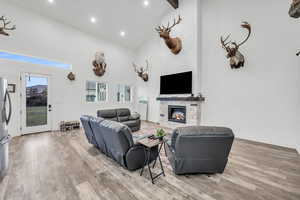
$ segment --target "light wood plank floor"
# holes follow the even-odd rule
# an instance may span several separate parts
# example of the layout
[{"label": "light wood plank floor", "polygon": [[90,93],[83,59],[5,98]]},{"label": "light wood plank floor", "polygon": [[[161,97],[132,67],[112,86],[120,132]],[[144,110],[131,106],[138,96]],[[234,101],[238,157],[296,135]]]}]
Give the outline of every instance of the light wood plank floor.
[{"label": "light wood plank floor", "polygon": [[[10,166],[9,173],[0,184],[0,200],[54,200],[59,199],[80,200],[126,200],[157,199],[166,200],[170,199],[211,200],[240,200],[244,199],[251,200],[280,200],[287,199],[300,200],[300,158],[297,151],[259,143],[236,139],[233,146],[228,165],[224,173],[210,176],[202,175],[177,176],[173,174],[164,153],[162,151],[163,162],[167,176],[159,178],[153,186],[149,180],[146,172],[141,178],[138,171],[131,172],[124,169],[116,163],[102,154],[98,150],[87,143],[82,130],[68,133],[54,132],[18,137],[13,140],[10,146]],[[157,126],[149,123],[143,123],[143,132],[154,132]]]}]

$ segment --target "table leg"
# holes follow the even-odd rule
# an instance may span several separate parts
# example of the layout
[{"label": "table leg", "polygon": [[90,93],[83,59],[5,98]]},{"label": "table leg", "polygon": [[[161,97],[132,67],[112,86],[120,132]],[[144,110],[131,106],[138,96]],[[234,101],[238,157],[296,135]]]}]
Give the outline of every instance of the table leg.
[{"label": "table leg", "polygon": [[[160,146],[159,149],[158,154],[159,156],[161,151],[163,144],[164,146],[164,141]],[[151,168],[155,168],[155,167],[157,160],[157,156],[153,164],[153,167]]]},{"label": "table leg", "polygon": [[144,164],[140,173],[140,176],[142,176],[144,169],[145,166],[148,162],[148,155],[146,151],[147,151],[145,147],[144,149],[145,159]]}]

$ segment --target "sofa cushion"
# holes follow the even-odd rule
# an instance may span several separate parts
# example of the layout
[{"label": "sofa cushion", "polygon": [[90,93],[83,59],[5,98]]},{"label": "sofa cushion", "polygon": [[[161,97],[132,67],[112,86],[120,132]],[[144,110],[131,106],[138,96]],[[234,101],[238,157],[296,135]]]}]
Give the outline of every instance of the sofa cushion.
[{"label": "sofa cushion", "polygon": [[124,122],[129,120],[130,112],[130,110],[126,108],[122,109],[118,109],[116,110],[119,123],[120,122]]},{"label": "sofa cushion", "polygon": [[134,145],[131,133],[131,131],[127,126],[120,123],[108,120],[105,120],[100,123],[101,131],[101,133],[103,136],[106,145],[107,151],[107,155],[109,156],[119,163],[123,166],[126,167],[125,156],[128,150]]},{"label": "sofa cushion", "polygon": [[117,119],[117,113],[115,109],[108,109],[106,110],[98,110],[97,112],[97,116],[100,117],[105,118],[103,119],[108,119],[114,121],[118,121],[113,119]]}]

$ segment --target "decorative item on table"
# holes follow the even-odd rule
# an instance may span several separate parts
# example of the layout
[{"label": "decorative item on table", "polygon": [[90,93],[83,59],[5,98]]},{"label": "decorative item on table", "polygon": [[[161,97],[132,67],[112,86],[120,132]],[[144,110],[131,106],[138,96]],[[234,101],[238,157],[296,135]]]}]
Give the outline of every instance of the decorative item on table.
[{"label": "decorative item on table", "polygon": [[8,85],[7,89],[9,93],[15,93],[16,91],[16,84],[8,84]]},{"label": "decorative item on table", "polygon": [[248,30],[248,34],[245,40],[244,40],[238,44],[236,42],[228,41],[227,41],[230,37],[230,33],[225,39],[222,37],[220,38],[222,46],[226,51],[227,53],[227,57],[230,61],[230,65],[232,69],[236,69],[240,68],[244,66],[245,60],[244,56],[240,53],[239,48],[241,46],[246,43],[249,38],[251,34],[251,25],[247,22],[243,22],[241,26],[241,27],[246,29]]},{"label": "decorative item on table", "polygon": [[170,37],[170,33],[175,26],[179,24],[182,20],[182,19],[179,15],[177,22],[175,18],[172,26],[171,27],[169,22],[166,28],[164,25],[160,26],[157,27],[156,30],[159,34],[162,39],[164,39],[165,43],[171,51],[172,53],[176,55],[179,54],[182,49],[182,40],[178,37],[174,38]]},{"label": "decorative item on table", "polygon": [[70,81],[74,81],[75,79],[75,74],[72,72],[70,72],[67,76],[67,77]]},{"label": "decorative item on table", "polygon": [[149,79],[149,71],[148,73],[149,68],[149,64],[148,60],[146,60],[146,64],[147,64],[145,68],[143,67],[138,67],[133,61],[133,66],[135,71],[141,79],[143,79],[146,83]]},{"label": "decorative item on table", "polygon": [[16,28],[16,26],[14,25],[10,27],[7,26],[11,24],[11,21],[7,21],[7,18],[5,16],[1,16],[0,18],[0,22],[1,20],[3,25],[4,26],[0,27],[0,34],[7,36],[8,36],[10,35],[6,32],[8,31],[15,30]]},{"label": "decorative item on table", "polygon": [[293,0],[293,1],[289,10],[289,13],[290,17],[297,18],[299,18],[300,16],[300,0]]},{"label": "decorative item on table", "polygon": [[160,140],[164,140],[163,139],[166,135],[166,131],[165,133],[164,129],[160,128],[161,129],[157,129],[156,132],[155,137]]},{"label": "decorative item on table", "polygon": [[93,70],[95,74],[96,75],[101,77],[102,76],[105,74],[107,65],[105,62],[105,57],[104,52],[103,52],[99,51],[101,52],[96,52],[95,57],[95,59],[92,64],[93,64],[94,67]]}]

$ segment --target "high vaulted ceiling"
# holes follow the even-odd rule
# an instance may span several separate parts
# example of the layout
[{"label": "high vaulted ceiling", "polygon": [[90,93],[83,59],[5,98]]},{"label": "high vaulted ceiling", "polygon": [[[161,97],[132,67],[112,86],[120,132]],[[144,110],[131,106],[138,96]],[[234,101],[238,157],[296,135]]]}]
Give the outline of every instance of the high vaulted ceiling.
[{"label": "high vaulted ceiling", "polygon": [[[48,0],[1,0],[7,2],[12,3],[40,14],[72,26],[80,30],[98,37],[114,41],[124,46],[134,49],[138,48],[143,42],[152,37],[155,26],[159,24],[163,16],[173,8],[164,0],[149,0],[149,5],[147,8],[144,4],[144,0],[53,0],[55,3],[49,3]],[[120,31],[126,31],[126,37],[120,37]],[[95,17],[97,20],[96,24],[91,23],[91,17]]]}]

